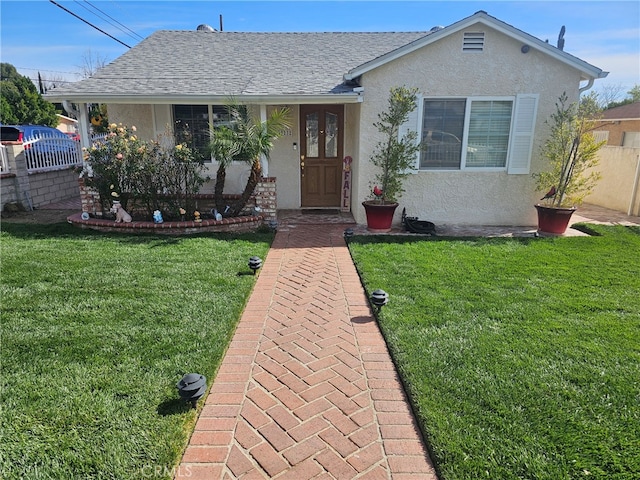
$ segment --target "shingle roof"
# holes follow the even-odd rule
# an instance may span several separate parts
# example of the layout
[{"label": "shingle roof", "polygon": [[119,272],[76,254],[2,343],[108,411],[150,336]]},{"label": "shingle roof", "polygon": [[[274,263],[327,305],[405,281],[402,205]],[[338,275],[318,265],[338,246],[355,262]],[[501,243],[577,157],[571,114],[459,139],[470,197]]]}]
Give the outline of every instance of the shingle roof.
[{"label": "shingle roof", "polygon": [[254,100],[270,101],[275,99],[315,101],[335,101],[335,94],[350,93],[339,97],[338,101],[361,101],[344,79],[354,79],[379,66],[476,23],[487,25],[579,70],[584,81],[607,77],[606,72],[489,15],[480,11],[443,29],[426,32],[386,32],[378,33],[344,32],[270,33],[191,31],[158,31],[88,79],[51,90],[45,96],[54,101],[58,100],[148,102],[211,101],[213,97],[250,97]]},{"label": "shingle roof", "polygon": [[628,104],[608,109],[603,112],[602,119],[609,120],[634,119],[640,119],[640,102],[636,102]]},{"label": "shingle roof", "polygon": [[349,70],[425,36],[430,32],[374,33],[262,33],[240,32],[174,31],[157,31],[90,78],[55,89],[54,95],[76,94],[139,95],[149,96],[170,95],[318,95],[351,91],[343,86],[343,74]]}]

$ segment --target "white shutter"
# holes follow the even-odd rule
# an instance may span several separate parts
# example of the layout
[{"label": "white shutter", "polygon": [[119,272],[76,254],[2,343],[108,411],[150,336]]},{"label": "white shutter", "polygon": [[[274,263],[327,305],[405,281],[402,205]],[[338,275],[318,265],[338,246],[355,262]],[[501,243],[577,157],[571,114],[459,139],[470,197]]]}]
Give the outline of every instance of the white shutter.
[{"label": "white shutter", "polygon": [[530,166],[537,111],[539,96],[538,94],[518,94],[516,100],[513,128],[511,136],[508,160],[508,174],[528,174],[530,170]]},{"label": "white shutter", "polygon": [[[399,127],[398,135],[398,139],[401,140],[407,132],[412,131],[416,132],[417,136],[416,139],[416,143],[420,145],[421,139],[422,127],[421,129],[422,119],[423,103],[421,95],[417,95],[417,104],[415,109],[411,112],[409,114],[407,121]],[[415,162],[412,168],[407,170],[407,173],[416,173],[419,171],[420,159],[420,150],[416,154]]]}]

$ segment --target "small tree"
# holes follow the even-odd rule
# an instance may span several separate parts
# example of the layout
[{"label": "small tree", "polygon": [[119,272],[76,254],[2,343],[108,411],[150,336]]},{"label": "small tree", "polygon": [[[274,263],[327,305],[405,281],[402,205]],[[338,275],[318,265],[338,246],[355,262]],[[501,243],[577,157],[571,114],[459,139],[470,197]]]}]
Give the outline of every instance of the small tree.
[{"label": "small tree", "polygon": [[550,126],[551,131],[541,150],[542,155],[548,160],[550,166],[549,170],[534,175],[537,181],[537,191],[546,192],[543,198],[549,206],[560,207],[568,207],[580,205],[584,199],[593,189],[601,176],[599,172],[587,170],[598,165],[598,151],[606,142],[597,142],[592,133],[599,112],[593,102],[583,102],[579,104],[568,104],[568,96],[564,92],[556,104],[556,110],[547,122]]},{"label": "small tree", "polygon": [[409,114],[416,108],[417,90],[404,87],[391,87],[388,103],[388,110],[378,114],[379,120],[374,125],[382,135],[382,139],[376,146],[370,160],[380,171],[374,178],[375,184],[373,194],[381,204],[396,202],[398,197],[404,192],[403,179],[408,175],[408,171],[413,165],[420,146],[416,143],[417,135],[415,131],[410,130],[399,139],[400,126],[407,122]]},{"label": "small tree", "polygon": [[222,126],[214,131],[209,147],[219,164],[216,179],[215,193],[217,209],[222,212],[222,192],[226,175],[226,169],[231,161],[241,161],[250,165],[250,174],[244,189],[239,198],[232,206],[228,215],[236,216],[240,213],[247,203],[261,177],[262,171],[260,156],[264,155],[267,159],[273,147],[273,142],[282,135],[289,126],[289,108],[274,109],[264,122],[251,116],[246,105],[231,102],[227,107],[231,122],[229,126]]}]

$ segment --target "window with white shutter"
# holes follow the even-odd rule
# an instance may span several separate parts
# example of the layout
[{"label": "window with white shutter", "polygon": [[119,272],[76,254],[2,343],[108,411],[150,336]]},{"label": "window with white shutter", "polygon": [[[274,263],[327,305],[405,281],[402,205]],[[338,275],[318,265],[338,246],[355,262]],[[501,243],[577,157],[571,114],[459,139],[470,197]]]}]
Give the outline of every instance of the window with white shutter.
[{"label": "window with white shutter", "polygon": [[426,98],[422,102],[421,120],[418,132],[421,148],[420,152],[419,169],[426,170],[506,171],[511,174],[529,173],[530,162],[538,99],[537,93],[511,97]]}]

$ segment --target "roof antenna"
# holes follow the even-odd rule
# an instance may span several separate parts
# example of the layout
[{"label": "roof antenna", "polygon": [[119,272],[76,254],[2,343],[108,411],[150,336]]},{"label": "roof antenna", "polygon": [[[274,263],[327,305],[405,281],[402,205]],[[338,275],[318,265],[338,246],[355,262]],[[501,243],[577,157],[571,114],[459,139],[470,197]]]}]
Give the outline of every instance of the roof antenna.
[{"label": "roof antenna", "polygon": [[561,28],[558,38],[557,44],[557,48],[563,51],[565,42],[564,37],[565,32],[565,28],[564,24]]},{"label": "roof antenna", "polygon": [[223,30],[223,18],[222,14],[219,14],[219,22],[220,32],[224,31]]}]

